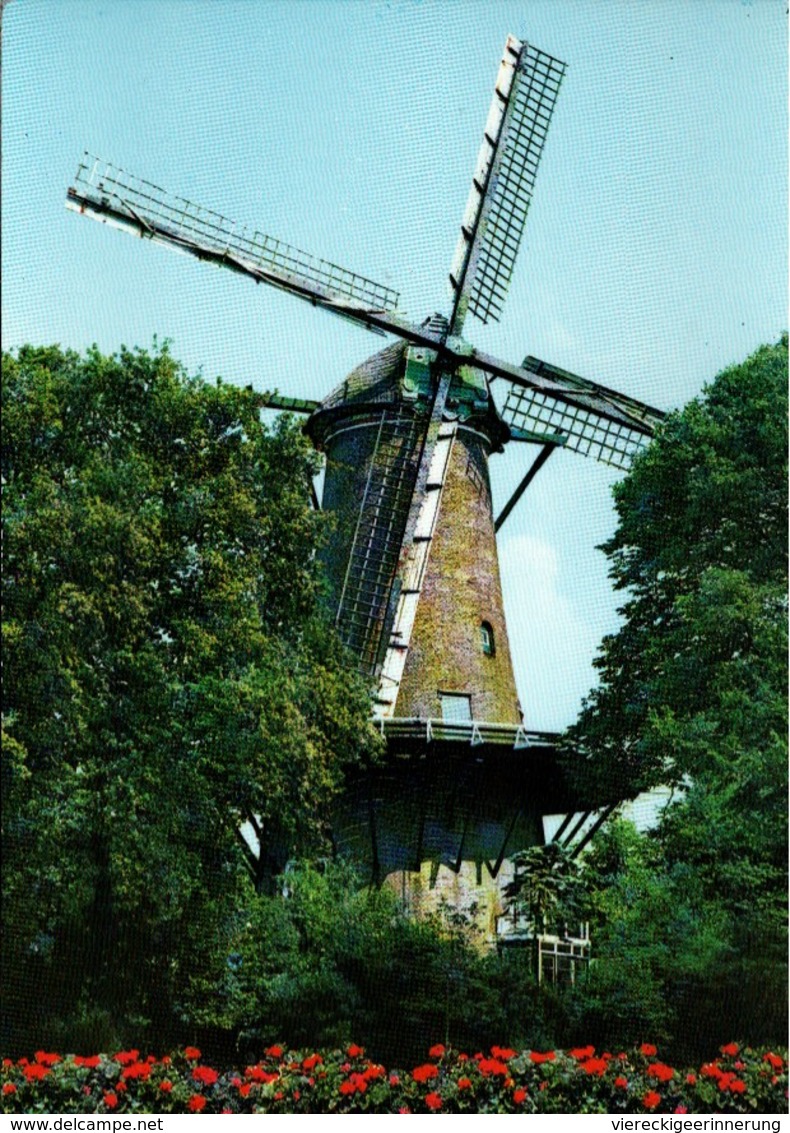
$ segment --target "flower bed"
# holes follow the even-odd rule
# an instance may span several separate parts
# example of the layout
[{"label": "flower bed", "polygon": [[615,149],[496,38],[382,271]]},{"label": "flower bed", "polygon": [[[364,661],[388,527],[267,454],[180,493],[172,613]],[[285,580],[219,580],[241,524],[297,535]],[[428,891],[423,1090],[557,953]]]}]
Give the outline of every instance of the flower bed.
[{"label": "flower bed", "polygon": [[692,1070],[673,1067],[660,1060],[656,1048],[648,1043],[631,1052],[598,1052],[591,1046],[566,1051],[519,1051],[498,1047],[471,1056],[437,1045],[431,1048],[426,1062],[407,1071],[391,1071],[369,1060],[359,1045],[329,1052],[291,1051],[279,1046],[269,1047],[257,1063],[226,1073],[208,1065],[193,1046],[159,1059],[135,1050],[85,1057],[38,1051],[32,1059],[3,1060],[0,1091],[3,1113],[304,1113],[363,1112],[386,1113],[779,1113],[787,1111],[787,1053],[728,1044],[721,1048],[720,1056]]}]

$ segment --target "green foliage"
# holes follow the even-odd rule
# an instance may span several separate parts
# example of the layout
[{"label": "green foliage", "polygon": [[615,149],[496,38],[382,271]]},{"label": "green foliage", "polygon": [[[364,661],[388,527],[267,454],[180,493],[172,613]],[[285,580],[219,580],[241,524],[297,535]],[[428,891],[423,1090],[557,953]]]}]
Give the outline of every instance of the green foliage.
[{"label": "green foliage", "polygon": [[557,923],[577,921],[583,900],[583,886],[579,864],[561,844],[555,842],[547,845],[534,847],[516,854],[513,859],[516,869],[515,879],[504,889],[504,896],[511,899],[516,910],[528,916],[538,932],[544,932]]},{"label": "green foliage", "polygon": [[[6,934],[5,1016],[18,1044],[73,1011],[117,1030],[128,1024],[166,1034],[177,988],[194,973],[220,963],[229,918],[249,888],[243,865],[253,868],[259,886],[295,846],[313,852],[324,844],[327,807],[342,783],[344,769],[376,754],[365,689],[349,674],[338,643],[319,615],[322,582],[314,551],[323,538],[324,518],[310,508],[308,487],[316,459],[296,427],[287,418],[266,429],[252,392],[190,378],[165,349],[122,351],[116,357],[25,347],[3,358],[3,615],[5,695],[3,782]],[[255,864],[237,837],[240,823],[251,815],[262,831],[263,855]]]},{"label": "green foliage", "polygon": [[515,1026],[502,997],[504,983],[518,984],[493,955],[485,956],[470,945],[468,927],[448,912],[422,921],[407,915],[393,891],[386,886],[379,890],[360,887],[351,868],[339,862],[325,862],[319,866],[295,862],[282,877],[282,896],[255,895],[227,941],[229,962],[217,981],[190,980],[183,993],[190,1005],[186,1014],[200,1024],[217,1024],[237,1035],[243,1049],[255,1050],[283,1035],[296,1044],[332,1045],[362,1033],[377,1057],[398,1061],[418,1057],[426,1034],[441,1034],[446,1040],[475,1047]]},{"label": "green foliage", "polygon": [[[614,492],[619,526],[605,547],[615,588],[626,592],[621,630],[605,639],[596,663],[601,683],[590,695],[568,741],[583,758],[573,757],[572,772],[615,799],[661,783],[683,783],[745,756],[764,762],[766,784],[776,783],[782,739],[786,736],[787,338],[777,345],[762,348],[744,363],[723,372],[699,399],[668,418],[658,435]],[[753,782],[754,768],[748,767],[743,778]]]},{"label": "green foliage", "polygon": [[604,641],[597,664],[601,679],[568,737],[567,771],[599,797],[624,798],[662,782],[679,788],[652,842],[615,830],[602,839],[585,867],[591,891],[597,962],[578,1001],[582,1022],[593,1038],[610,1025],[626,1040],[644,1028],[693,1048],[722,1027],[764,1042],[784,1035],[786,992],[787,797],[787,522],[787,337],[719,375],[701,397],[671,417],[615,492],[619,528],[605,546],[615,586],[625,592],[622,629]]}]

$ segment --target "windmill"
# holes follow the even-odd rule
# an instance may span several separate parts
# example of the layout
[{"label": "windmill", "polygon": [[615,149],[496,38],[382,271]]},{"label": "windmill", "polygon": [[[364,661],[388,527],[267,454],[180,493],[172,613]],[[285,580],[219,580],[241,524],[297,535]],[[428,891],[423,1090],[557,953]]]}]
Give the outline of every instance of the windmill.
[{"label": "windmill", "polygon": [[[482,352],[461,336],[469,315],[484,323],[499,320],[516,260],[543,147],[566,66],[557,59],[509,35],[506,42],[449,278],[450,310],[416,323],[402,315],[394,290],[245,227],[86,154],[67,193],[67,208],[279,288],[372,331],[395,339],[321,400],[298,400],[265,393],[261,405],[308,414],[305,430],[327,459],[322,505],[338,519],[325,557],[336,627],[372,686],[373,712],[388,743],[389,761],[345,794],[335,819],[337,844],[368,863],[373,878],[398,877],[406,898],[418,906],[442,890],[460,906],[482,898],[489,930],[497,915],[497,881],[510,854],[543,840],[541,814],[569,813],[555,837],[568,843],[591,825],[590,814],[600,800],[579,800],[556,768],[554,736],[528,730],[519,705],[506,629],[495,537],[531,481],[556,448],[562,447],[624,469],[663,415],[646,404],[529,356],[519,366]],[[488,457],[514,441],[538,451],[500,515],[493,517]]]}]

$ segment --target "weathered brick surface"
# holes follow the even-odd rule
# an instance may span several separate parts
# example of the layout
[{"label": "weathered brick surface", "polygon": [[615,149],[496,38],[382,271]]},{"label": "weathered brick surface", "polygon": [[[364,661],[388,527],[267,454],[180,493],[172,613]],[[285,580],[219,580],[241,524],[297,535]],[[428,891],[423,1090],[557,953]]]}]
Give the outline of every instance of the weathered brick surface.
[{"label": "weathered brick surface", "polygon": [[[456,434],[404,674],[395,709],[395,716],[441,717],[439,691],[470,693],[473,718],[481,721],[519,723],[521,719],[505,623],[487,463],[489,443],[484,434],[460,425]],[[492,657],[483,652],[479,627],[484,620],[493,628],[495,651]]]},{"label": "weathered brick surface", "polygon": [[496,944],[496,918],[505,911],[504,888],[514,877],[513,863],[505,860],[496,878],[492,877],[485,865],[479,870],[474,862],[464,861],[457,872],[441,864],[437,869],[427,860],[418,872],[403,872],[389,875],[386,882],[402,899],[406,907],[418,917],[425,917],[433,913],[440,913],[444,907],[463,915],[469,927],[469,941],[484,950]]},{"label": "weathered brick surface", "polygon": [[[487,463],[492,447],[500,445],[503,427],[489,404],[470,402],[473,371],[455,378],[448,406],[458,406],[460,397],[466,421],[458,425],[404,674],[395,709],[395,716],[440,717],[440,692],[468,692],[475,720],[519,724],[521,718],[505,623]],[[324,554],[334,610],[343,597],[350,551],[372,463],[381,459],[375,452],[380,423],[384,420],[383,439],[393,435],[396,413],[425,414],[428,406],[403,400],[400,384],[406,356],[403,344],[395,344],[366,361],[323,401],[321,409],[308,421],[307,431],[327,455],[323,507],[334,516],[336,527]],[[493,629],[495,652],[490,656],[483,652],[480,631],[483,621]],[[375,607],[383,619],[386,600]],[[393,508],[394,503],[385,498],[382,506]]]}]

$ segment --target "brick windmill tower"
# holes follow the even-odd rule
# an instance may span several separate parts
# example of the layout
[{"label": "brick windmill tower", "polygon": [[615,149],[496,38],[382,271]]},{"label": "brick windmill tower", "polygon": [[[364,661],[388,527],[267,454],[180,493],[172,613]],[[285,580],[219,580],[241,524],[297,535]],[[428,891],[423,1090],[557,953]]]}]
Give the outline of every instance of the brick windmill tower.
[{"label": "brick windmill tower", "polygon": [[[553,735],[530,732],[518,700],[505,620],[495,535],[538,470],[559,445],[624,469],[663,415],[656,409],[528,356],[520,366],[483,354],[461,337],[468,313],[485,322],[499,319],[514,265],[564,64],[529,45],[508,36],[450,275],[450,310],[416,325],[399,312],[396,292],[233,222],[87,155],[67,196],[68,208],[290,292],[395,340],[361,365],[322,400],[305,401],[264,394],[262,405],[307,413],[306,432],[327,457],[322,505],[337,521],[325,557],[333,616],[339,633],[370,682],[374,713],[387,740],[388,760],[348,789],[334,819],[336,845],[365,864],[373,880],[397,884],[412,907],[432,906],[442,897],[474,914],[487,936],[492,936],[511,854],[543,841],[542,814],[591,812],[600,800],[580,800],[558,772]],[[513,442],[537,447],[537,453],[501,514],[493,518],[488,459]],[[569,817],[557,835],[571,838],[574,831]]]}]

